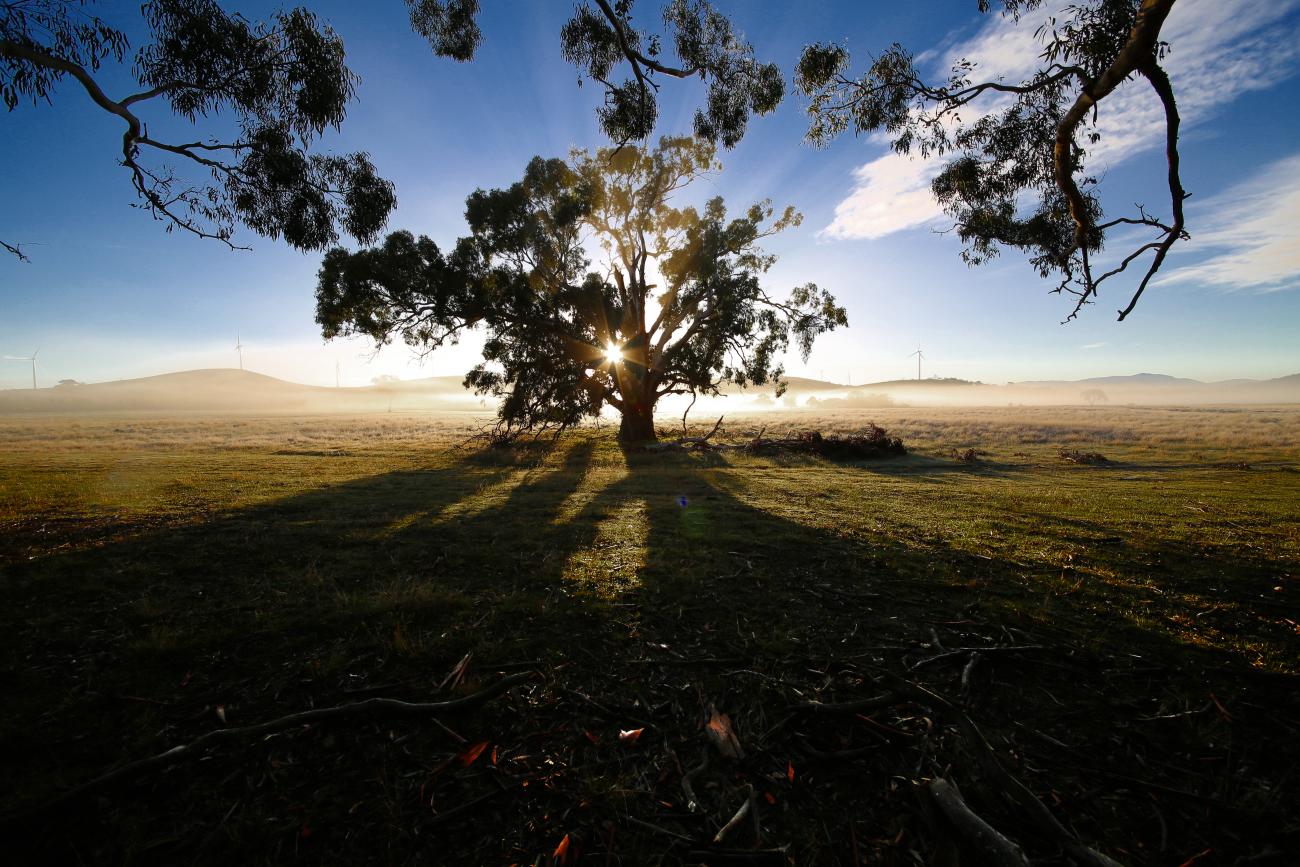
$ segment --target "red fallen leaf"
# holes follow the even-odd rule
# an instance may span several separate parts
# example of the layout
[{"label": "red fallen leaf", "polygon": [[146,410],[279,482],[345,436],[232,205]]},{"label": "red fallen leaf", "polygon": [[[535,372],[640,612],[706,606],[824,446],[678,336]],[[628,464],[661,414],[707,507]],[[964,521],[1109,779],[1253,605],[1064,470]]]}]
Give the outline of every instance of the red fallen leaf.
[{"label": "red fallen leaf", "polygon": [[788,761],[787,773],[787,777],[790,782],[793,783],[795,779],[795,771],[793,767],[792,762]]},{"label": "red fallen leaf", "polygon": [[460,753],[458,757],[460,762],[463,767],[467,767],[477,760],[486,749],[490,741],[483,740],[468,747]]},{"label": "red fallen leaf", "polygon": [[569,835],[566,833],[555,849],[552,857],[553,863],[561,865],[567,863],[567,856],[570,843]]},{"label": "red fallen leaf", "polygon": [[626,745],[632,745],[636,743],[644,731],[644,727],[631,730],[621,730],[618,737],[620,742]]},{"label": "red fallen leaf", "polygon": [[769,805],[776,805],[776,799],[774,795],[769,792],[765,792],[764,797]]},{"label": "red fallen leaf", "polygon": [[585,737],[593,744],[598,744],[598,737],[589,730],[585,730],[584,733]]},{"label": "red fallen leaf", "polygon": [[1181,864],[1180,867],[1190,867],[1203,858],[1209,855],[1213,852],[1213,848],[1208,848],[1194,855]]},{"label": "red fallen leaf", "polygon": [[498,763],[498,747],[494,746],[492,750],[490,761],[493,766],[496,766]]}]

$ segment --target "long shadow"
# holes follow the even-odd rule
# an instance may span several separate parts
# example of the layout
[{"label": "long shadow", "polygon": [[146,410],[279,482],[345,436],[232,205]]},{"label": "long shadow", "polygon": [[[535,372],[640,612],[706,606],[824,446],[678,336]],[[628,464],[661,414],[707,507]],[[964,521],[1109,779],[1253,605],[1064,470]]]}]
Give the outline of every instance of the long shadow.
[{"label": "long shadow", "polygon": [[[691,730],[662,692],[667,681],[693,684],[700,698],[734,706],[738,725],[759,728],[751,676],[691,665],[730,658],[735,668],[805,678],[814,690],[835,659],[893,665],[934,652],[922,646],[935,630],[946,638],[1000,642],[1010,629],[1080,652],[1054,664],[994,668],[1017,684],[980,709],[1007,728],[1026,706],[1045,707],[1032,688],[1095,715],[1113,710],[1107,699],[1118,688],[1094,661],[1108,651],[1138,653],[1158,663],[1159,673],[1121,687],[1122,698],[1151,714],[1166,690],[1209,672],[1242,681],[1236,700],[1269,702],[1268,691],[1295,678],[1259,678],[1235,655],[1181,645],[1126,618],[1101,619],[1090,594],[1068,595],[1036,583],[1019,564],[990,560],[936,542],[922,551],[889,537],[867,537],[834,527],[833,514],[801,523],[748,502],[744,472],[719,459],[614,451],[586,437],[565,444],[537,465],[462,463],[442,470],[390,473],[322,489],[240,512],[204,526],[162,531],[98,548],[11,565],[0,574],[13,602],[3,617],[4,687],[19,698],[4,709],[0,763],[14,796],[59,789],[111,763],[210,730],[218,704],[233,724],[374,692],[425,697],[458,658],[472,651],[482,671],[510,662],[531,663],[574,687],[617,697],[609,703]],[[332,816],[334,827],[316,832],[313,847],[385,846],[394,861],[428,850],[409,805],[400,799],[362,808],[370,825]],[[132,834],[182,834],[159,848],[161,859],[221,860],[232,852],[198,848],[163,814],[152,828],[109,832],[107,847],[141,844]],[[190,782],[183,796],[210,830],[245,783]],[[338,777],[296,796],[333,810],[325,794],[368,790],[368,753],[338,770]],[[238,839],[272,859],[298,827],[255,830],[256,818],[240,815]],[[1081,727],[1071,740],[1082,750],[1113,750],[1105,727]],[[1270,564],[1237,561],[1204,566],[1266,572]],[[1170,546],[1166,553],[1190,564],[1193,555]],[[163,811],[174,787],[151,802]],[[663,681],[636,676],[654,670]]]}]

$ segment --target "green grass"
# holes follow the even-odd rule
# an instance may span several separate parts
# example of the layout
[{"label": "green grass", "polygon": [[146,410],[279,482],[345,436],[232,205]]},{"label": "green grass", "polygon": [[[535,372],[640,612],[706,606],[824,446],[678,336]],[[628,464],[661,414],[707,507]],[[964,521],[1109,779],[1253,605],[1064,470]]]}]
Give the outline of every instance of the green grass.
[{"label": "green grass", "polygon": [[[914,448],[908,458],[858,465],[727,452],[694,456],[623,451],[607,433],[588,431],[513,453],[460,448],[465,422],[420,417],[344,420],[0,420],[9,446],[0,455],[0,645],[6,701],[0,708],[0,772],[9,809],[52,795],[121,761],[155,752],[219,726],[217,706],[233,726],[373,694],[427,701],[460,657],[473,653],[469,690],[504,668],[535,667],[546,680],[450,726],[500,749],[497,764],[446,769],[458,746],[428,726],[375,724],[284,736],[150,779],[30,834],[31,850],[49,862],[447,861],[532,864],[569,832],[596,861],[615,851],[625,864],[674,860],[673,840],[624,821],[629,815],[688,834],[711,833],[731,814],[742,777],[773,796],[763,815],[768,845],[789,844],[796,863],[851,863],[850,850],[888,864],[935,851],[908,787],[931,772],[888,756],[818,767],[809,737],[825,751],[862,746],[853,725],[774,729],[784,707],[804,696],[839,700],[871,693],[863,673],[931,656],[934,635],[950,647],[1033,642],[1055,651],[985,663],[989,679],[970,709],[1035,789],[1086,838],[1132,863],[1179,863],[1206,847],[1247,854],[1296,842],[1281,821],[1263,836],[1249,823],[1293,799],[1300,618],[1300,491],[1295,410],[1115,410],[1096,411],[888,410],[831,417],[769,416],[767,425],[846,431],[873,417]],[[710,702],[729,712],[754,755],[740,771],[710,770],[705,818],[684,813],[677,766],[697,763],[700,713]],[[1152,820],[1152,793],[1088,771],[1104,755],[1111,770],[1187,793],[1154,803],[1165,832]],[[502,796],[450,823],[438,815],[497,786]],[[1078,467],[1056,457],[1062,447],[1103,452],[1110,464]],[[960,671],[937,665],[916,675],[952,694]],[[960,747],[949,736],[926,748],[954,761],[964,784]],[[619,747],[615,732],[649,723],[641,748]],[[1026,728],[1072,747],[1065,756],[1023,734]],[[972,465],[949,459],[956,447],[982,452]],[[800,766],[797,785],[782,782],[789,762]],[[764,421],[732,423],[737,436]]]}]

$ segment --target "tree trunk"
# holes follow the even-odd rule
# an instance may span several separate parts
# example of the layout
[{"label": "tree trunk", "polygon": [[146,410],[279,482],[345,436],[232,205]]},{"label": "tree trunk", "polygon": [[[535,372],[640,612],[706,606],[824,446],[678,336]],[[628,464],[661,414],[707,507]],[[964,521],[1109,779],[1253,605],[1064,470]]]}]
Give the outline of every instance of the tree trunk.
[{"label": "tree trunk", "polygon": [[652,405],[629,405],[623,412],[620,425],[619,438],[625,442],[654,442],[657,438],[653,421]]}]

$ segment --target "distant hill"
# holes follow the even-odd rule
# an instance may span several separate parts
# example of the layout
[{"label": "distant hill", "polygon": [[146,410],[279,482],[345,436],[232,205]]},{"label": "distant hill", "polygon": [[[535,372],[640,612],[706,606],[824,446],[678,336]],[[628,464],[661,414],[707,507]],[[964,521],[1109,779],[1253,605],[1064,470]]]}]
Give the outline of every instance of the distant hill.
[{"label": "distant hill", "polygon": [[948,377],[932,377],[923,379],[905,379],[876,382],[852,387],[856,389],[903,388],[921,387],[926,388],[973,386],[984,385],[980,382]]},{"label": "distant hill", "polygon": [[1195,379],[1179,378],[1164,374],[1140,373],[1127,376],[1094,377],[1076,381],[1081,384],[1098,385],[1121,385],[1125,384],[1138,385],[1201,385],[1205,384]]},{"label": "distant hill", "polygon": [[[0,414],[35,413],[193,413],[268,414],[363,413],[394,411],[485,411],[492,407],[464,388],[459,375],[387,381],[363,387],[332,388],[297,384],[250,371],[211,368],[95,384],[65,384],[49,388],[0,390]],[[1074,405],[1097,403],[1097,395],[1083,396],[1086,391],[1103,391],[1105,404],[1300,404],[1300,373],[1267,380],[1240,380],[1212,383],[1145,372],[1131,376],[1098,377],[1075,381],[1042,381],[990,385],[956,378],[906,379],[851,386],[801,377],[790,377],[786,405],[861,408],[897,405]],[[743,401],[762,401],[775,408],[770,389],[723,389]]]},{"label": "distant hill", "polygon": [[49,388],[0,391],[0,413],[52,412],[57,413],[166,412],[293,413],[383,411],[387,409],[472,409],[478,407],[478,399],[463,387],[461,377],[433,377],[419,380],[385,382],[364,387],[332,388],[297,384],[254,372],[231,369],[210,369],[179,372],[141,378],[89,384],[63,384]]},{"label": "distant hill", "polygon": [[[853,385],[800,377],[790,376],[785,377],[788,393],[800,394],[809,392],[836,391],[922,386],[929,387],[980,385],[981,383],[955,378],[933,378],[918,380],[913,379],[895,380]],[[771,391],[770,386],[759,389],[751,387],[748,391]]]},{"label": "distant hill", "polygon": [[1203,405],[1210,404],[1273,404],[1300,403],[1300,374],[1265,380],[1238,379],[1207,383],[1196,379],[1175,377],[1163,374],[1142,373],[1129,376],[1096,377],[1074,381],[1028,381],[1008,383],[1006,387],[1009,400],[1040,402],[1050,397],[1052,402],[1079,403],[1093,402],[1083,397],[1083,390],[1100,390],[1106,403]]},{"label": "distant hill", "polygon": [[1140,373],[1131,375],[1098,377],[1075,380],[1021,381],[1008,383],[1008,385],[1023,386],[1060,386],[1133,385],[1205,385],[1200,380],[1175,377],[1164,374]]}]

